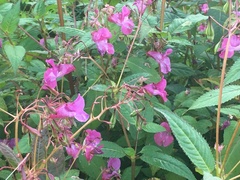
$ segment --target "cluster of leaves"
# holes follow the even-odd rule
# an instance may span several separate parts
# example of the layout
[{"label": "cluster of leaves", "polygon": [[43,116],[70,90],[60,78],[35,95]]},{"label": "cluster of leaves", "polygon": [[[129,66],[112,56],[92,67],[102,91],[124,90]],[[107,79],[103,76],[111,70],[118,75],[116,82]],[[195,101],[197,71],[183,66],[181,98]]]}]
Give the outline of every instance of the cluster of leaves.
[{"label": "cluster of leaves", "polygon": [[[55,1],[47,0],[31,1],[27,0],[12,2],[2,0],[0,4],[0,37],[1,41],[0,56],[0,131],[0,140],[0,177],[18,179],[30,178],[51,179],[99,179],[114,169],[114,177],[124,179],[149,179],[153,178],[166,179],[238,179],[240,170],[240,159],[238,155],[240,149],[239,92],[240,69],[238,49],[240,45],[238,33],[239,29],[239,0],[226,2],[218,1],[161,1],[157,0],[115,1]],[[86,160],[83,152],[75,154],[73,159],[68,150],[74,137],[74,143],[85,144],[84,133],[86,129],[93,129],[101,133],[102,140],[100,145],[102,153],[95,153],[91,161]],[[47,67],[46,59],[54,59],[56,63],[62,65],[66,63],[74,65],[76,71],[54,76],[58,83],[51,88],[46,85],[46,72],[51,73]],[[89,115],[89,120],[85,122],[73,115],[67,117],[57,110],[65,110],[75,102],[76,97],[85,99],[85,110]],[[159,125],[163,122],[167,122],[172,130],[167,132],[168,137],[173,134],[174,142],[165,147],[154,141],[154,134],[168,130]],[[171,71],[163,72],[160,61],[155,61],[149,57],[149,51],[157,51],[161,53],[166,52],[171,61]],[[147,91],[150,83],[153,90],[162,79],[167,81],[167,97]],[[93,38],[93,33],[102,27],[107,28],[110,34],[106,39],[99,41]],[[130,8],[121,22],[117,19],[124,14],[122,8]],[[145,12],[138,9],[137,2],[142,2],[146,8]],[[13,137],[16,147],[11,149],[8,143]],[[128,21],[129,29],[123,30],[124,21]],[[236,44],[230,45],[232,36],[237,39]],[[108,45],[112,50],[104,49],[103,44]],[[65,130],[60,138],[59,133],[61,128]],[[53,69],[61,66],[51,64]],[[165,86],[155,90],[164,91]],[[53,113],[58,120],[51,119]],[[232,54],[228,56],[228,46]],[[83,112],[84,105],[78,108]],[[74,106],[74,111],[79,109]]]}]

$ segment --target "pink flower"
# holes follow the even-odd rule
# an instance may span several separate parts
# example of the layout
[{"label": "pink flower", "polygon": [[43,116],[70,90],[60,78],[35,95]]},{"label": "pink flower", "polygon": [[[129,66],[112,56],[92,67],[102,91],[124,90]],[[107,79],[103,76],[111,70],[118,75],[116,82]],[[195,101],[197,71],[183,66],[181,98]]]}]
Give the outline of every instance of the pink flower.
[{"label": "pink flower", "polygon": [[[232,35],[230,39],[230,42],[228,50],[228,56],[226,57],[230,58],[234,55],[234,51],[239,51],[240,49],[240,35]],[[219,55],[220,58],[224,58],[224,57],[226,50],[226,49],[228,38],[224,38],[222,42],[221,47],[217,50],[222,52]]]},{"label": "pink flower", "polygon": [[227,128],[230,124],[230,120],[225,120],[227,121],[224,121],[221,127],[221,130],[223,130]]},{"label": "pink flower", "polygon": [[103,146],[98,146],[101,141],[102,137],[101,139],[101,134],[95,130],[87,129],[86,132],[86,138],[85,138],[83,147],[85,154],[85,156],[88,162],[90,162],[94,155],[95,154],[101,154],[103,153],[101,149],[102,147]]},{"label": "pink flower", "polygon": [[80,122],[86,122],[88,120],[89,116],[84,110],[85,102],[83,98],[79,93],[78,96],[75,100],[76,101],[65,103],[56,109],[56,114],[51,115],[50,117],[53,118],[67,118],[67,117],[71,118],[73,117]]},{"label": "pink flower", "polygon": [[108,168],[103,170],[102,176],[102,180],[112,180],[110,179],[115,178],[120,179],[120,174],[118,172],[120,168],[121,164],[121,162],[119,158],[110,158],[108,162]]},{"label": "pink flower", "polygon": [[198,28],[197,30],[200,32],[204,32],[206,29],[206,25],[203,23],[201,23]]},{"label": "pink flower", "polygon": [[108,18],[109,21],[114,23],[118,25],[119,26],[121,26],[121,30],[124,35],[126,35],[131,34],[134,27],[134,23],[133,22],[128,16],[130,15],[130,11],[128,7],[124,6],[122,8],[122,12],[116,13],[112,15]]},{"label": "pink flower", "polygon": [[147,7],[148,6],[152,4],[152,0],[135,0],[134,5],[136,5],[138,9],[139,14],[143,14],[145,11]]},{"label": "pink flower", "polygon": [[81,145],[78,143],[72,143],[70,146],[66,147],[66,151],[68,155],[73,157],[75,160],[77,158],[79,153],[81,149]]},{"label": "pink flower", "polygon": [[206,3],[202,4],[201,3],[200,8],[201,12],[205,14],[208,12],[209,8],[208,4]]},{"label": "pink flower", "polygon": [[156,60],[159,64],[160,70],[163,74],[166,74],[171,71],[171,67],[170,60],[168,56],[169,55],[172,53],[172,49],[167,49],[165,53],[163,54],[159,52],[153,51],[146,52],[148,53],[146,54]]},{"label": "pink flower", "polygon": [[42,89],[55,88],[57,85],[57,78],[60,78],[69,73],[75,70],[75,67],[71,64],[63,64],[55,65],[53,59],[49,59],[45,61],[50,65],[51,65],[51,68],[49,68],[45,71],[44,76],[43,84]]},{"label": "pink flower", "polygon": [[143,88],[143,90],[147,91],[147,93],[149,93],[151,95],[157,95],[161,96],[164,102],[168,101],[167,100],[167,91],[166,93],[165,89],[167,82],[163,77],[157,84],[153,83],[145,85]]},{"label": "pink flower", "polygon": [[164,127],[166,130],[167,131],[157,133],[154,135],[154,139],[155,143],[159,146],[163,146],[166,147],[170,145],[173,141],[174,139],[172,135],[171,134],[171,130],[168,123],[166,122],[162,122],[160,125]]},{"label": "pink flower", "polygon": [[[218,151],[219,153],[223,150],[224,146],[225,145],[218,145]],[[215,143],[214,148],[216,151],[216,145]]]},{"label": "pink flower", "polygon": [[107,52],[109,54],[114,54],[114,48],[112,44],[108,43],[108,38],[109,40],[112,36],[112,35],[108,29],[106,28],[102,28],[97,31],[95,31],[91,33],[93,41],[95,42],[99,52],[101,55],[102,56]]}]

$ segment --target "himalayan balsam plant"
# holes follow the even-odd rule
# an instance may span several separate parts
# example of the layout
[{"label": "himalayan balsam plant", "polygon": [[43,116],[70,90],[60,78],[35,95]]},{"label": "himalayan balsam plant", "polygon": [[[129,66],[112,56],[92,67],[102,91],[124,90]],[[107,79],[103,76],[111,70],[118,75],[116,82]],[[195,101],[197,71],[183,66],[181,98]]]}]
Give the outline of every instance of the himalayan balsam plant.
[{"label": "himalayan balsam plant", "polygon": [[34,1],[12,1],[2,0],[0,4],[0,109],[0,178],[5,179],[41,180],[70,179],[108,180],[121,179],[125,180],[160,179],[173,180],[177,179],[196,180],[234,180],[240,178],[240,160],[239,156],[240,146],[240,108],[239,104],[240,86],[240,26],[240,1],[167,1],[163,0],[93,1],[84,0],[80,1]]}]

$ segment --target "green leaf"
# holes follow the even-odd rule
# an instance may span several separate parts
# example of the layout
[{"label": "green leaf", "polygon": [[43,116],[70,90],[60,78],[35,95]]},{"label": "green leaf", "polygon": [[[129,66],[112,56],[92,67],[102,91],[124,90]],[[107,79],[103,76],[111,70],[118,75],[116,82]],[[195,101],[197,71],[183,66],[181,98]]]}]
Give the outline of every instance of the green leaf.
[{"label": "green leaf", "polygon": [[224,85],[227,85],[231,83],[240,79],[240,59],[238,59],[231,67],[227,74],[226,73],[226,77],[224,81]]},{"label": "green leaf", "polygon": [[142,58],[136,57],[132,57],[128,59],[127,66],[130,68],[133,73],[146,73],[150,75],[149,77],[149,81],[155,82],[159,82],[160,78],[159,74],[158,73],[153,66],[146,66],[145,63],[147,61]]},{"label": "green leaf", "polygon": [[[218,104],[219,89],[214,89],[216,90],[212,90],[204,94],[197,99],[189,109],[197,109],[205,107],[213,106]],[[224,103],[230,100],[239,95],[240,95],[240,86],[238,85],[230,85],[223,88],[222,99],[222,103]]]},{"label": "green leaf", "polygon": [[214,176],[211,174],[207,172],[204,172],[203,180],[222,180],[218,177]]},{"label": "green leaf", "polygon": [[185,39],[181,38],[177,38],[175,37],[172,39],[168,40],[168,43],[171,43],[169,44],[173,43],[185,46],[193,46],[193,44],[189,41]]},{"label": "green leaf", "polygon": [[80,30],[76,28],[66,27],[59,27],[52,29],[57,32],[65,33],[66,35],[73,36],[77,36],[81,37],[85,35],[87,33],[84,31]]},{"label": "green leaf", "polygon": [[14,73],[16,74],[18,68],[25,54],[25,50],[24,47],[20,46],[5,45],[4,48],[6,54],[13,68]]},{"label": "green leaf", "polygon": [[80,40],[82,41],[77,45],[76,44],[76,48],[80,50],[80,51],[84,49],[88,48],[93,45],[94,45],[94,43],[92,39],[91,32],[88,32],[84,34]]},{"label": "green leaf", "polygon": [[165,131],[166,129],[158,124],[151,122],[147,122],[146,124],[142,126],[142,129],[147,132],[152,133],[156,133]]},{"label": "green leaf", "polygon": [[168,121],[172,131],[178,142],[180,146],[183,150],[185,153],[194,164],[197,168],[203,171],[210,172],[214,169],[215,163],[212,153],[209,146],[204,138],[191,126],[186,122],[180,118],[180,117],[169,111],[163,110],[157,108],[153,108],[157,111],[164,115],[164,116],[167,120]]},{"label": "green leaf", "polygon": [[106,92],[111,92],[112,90],[108,88],[110,87],[104,84],[97,84],[92,86],[91,85],[91,89],[95,91],[105,92],[108,91]]},{"label": "green leaf", "polygon": [[20,162],[20,160],[16,155],[12,149],[7,145],[1,142],[0,143],[0,151],[1,153],[6,159],[11,166],[15,168],[16,167],[17,167]]},{"label": "green leaf", "polygon": [[185,164],[184,164],[180,161],[170,156],[159,152],[154,152],[156,153],[144,153],[140,158],[140,159],[149,164],[166,170],[174,173],[181,176],[186,178],[189,180],[194,180],[196,179],[193,174]]},{"label": "green leaf", "polygon": [[[132,168],[130,167],[126,167],[128,168],[125,168],[122,174],[121,179],[122,180],[127,180],[131,179],[131,174]],[[140,171],[142,167],[143,166],[135,166],[134,171],[135,169],[135,178],[136,178]]]},{"label": "green leaf", "polygon": [[11,10],[8,11],[6,15],[4,15],[1,25],[1,29],[7,34],[11,34],[17,29],[19,21],[20,5],[20,1],[18,1],[18,3],[13,6]]},{"label": "green leaf", "polygon": [[103,145],[102,150],[103,152],[104,153],[98,156],[110,158],[111,157],[116,158],[120,158],[125,156],[125,153],[123,148],[117,144],[112,142],[106,141],[101,141],[100,145]]},{"label": "green leaf", "polygon": [[123,79],[121,82],[121,84],[125,83],[131,85],[133,85],[137,83],[140,79],[141,78],[147,78],[152,75],[148,74],[149,73],[135,73],[129,76],[127,76],[124,78]]},{"label": "green leaf", "polygon": [[172,69],[171,74],[173,74],[177,76],[178,77],[189,77],[195,74],[194,70],[188,66],[184,64],[180,63],[172,63],[171,66]]},{"label": "green leaf", "polygon": [[37,19],[42,18],[45,14],[45,1],[39,0],[34,7],[33,12],[33,13]]}]

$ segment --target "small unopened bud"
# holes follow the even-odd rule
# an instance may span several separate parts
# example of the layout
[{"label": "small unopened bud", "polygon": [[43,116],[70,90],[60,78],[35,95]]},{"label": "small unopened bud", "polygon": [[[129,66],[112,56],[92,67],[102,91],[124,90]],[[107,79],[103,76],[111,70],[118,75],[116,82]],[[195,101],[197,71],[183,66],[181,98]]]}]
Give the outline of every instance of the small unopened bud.
[{"label": "small unopened bud", "polygon": [[229,9],[229,5],[228,0],[223,7],[223,11],[226,15],[227,14]]},{"label": "small unopened bud", "polygon": [[207,36],[208,40],[213,41],[214,37],[214,31],[211,21],[210,17],[208,20],[207,27],[205,32]]},{"label": "small unopened bud", "polygon": [[217,53],[219,48],[220,48],[220,41],[215,45],[214,50],[214,54],[216,54]]}]

